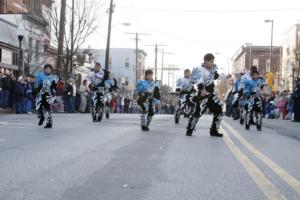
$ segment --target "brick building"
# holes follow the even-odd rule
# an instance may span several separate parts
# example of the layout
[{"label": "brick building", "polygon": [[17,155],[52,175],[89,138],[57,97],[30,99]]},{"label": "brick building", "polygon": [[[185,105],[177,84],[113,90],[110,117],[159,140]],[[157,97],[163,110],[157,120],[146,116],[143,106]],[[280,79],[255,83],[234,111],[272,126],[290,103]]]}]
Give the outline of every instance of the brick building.
[{"label": "brick building", "polygon": [[[47,46],[49,46],[50,37],[50,33],[48,28],[50,20],[50,16],[52,1],[50,0],[23,0],[23,6],[27,8],[30,14],[22,15],[10,15],[12,14],[4,15],[0,15],[0,70],[18,70],[18,46],[19,48],[18,40],[17,31],[20,24],[24,24],[25,34],[22,43],[23,61],[24,71],[31,74],[42,67],[45,63],[46,57],[45,51],[47,51]],[[13,10],[8,9],[12,9],[9,5],[15,2],[14,6],[20,2],[16,0],[0,0],[1,4],[1,9],[4,10],[8,13],[13,13]]]},{"label": "brick building", "polygon": [[240,47],[238,51],[235,54],[232,59],[233,61],[233,71],[237,73],[241,72],[244,68],[245,69],[249,70],[251,66],[257,66],[259,71],[261,75],[265,77],[266,76],[266,72],[271,72],[278,77],[281,72],[282,47],[280,46],[274,46],[272,52],[272,66],[270,66],[270,46],[253,46],[248,44]]},{"label": "brick building", "polygon": [[13,14],[28,13],[30,12],[30,8],[31,0],[0,0],[0,13]]}]

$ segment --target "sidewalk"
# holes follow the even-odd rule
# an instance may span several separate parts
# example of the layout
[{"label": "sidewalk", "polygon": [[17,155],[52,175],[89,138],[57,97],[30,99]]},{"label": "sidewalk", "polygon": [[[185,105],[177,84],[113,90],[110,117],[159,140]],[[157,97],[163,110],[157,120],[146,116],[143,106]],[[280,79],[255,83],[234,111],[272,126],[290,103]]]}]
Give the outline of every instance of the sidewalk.
[{"label": "sidewalk", "polygon": [[0,108],[0,114],[13,114],[14,112],[15,111],[9,108],[6,109]]},{"label": "sidewalk", "polygon": [[300,122],[292,122],[291,120],[273,119],[264,119],[263,124],[263,126],[274,130],[279,134],[294,138],[298,140],[300,140]]}]

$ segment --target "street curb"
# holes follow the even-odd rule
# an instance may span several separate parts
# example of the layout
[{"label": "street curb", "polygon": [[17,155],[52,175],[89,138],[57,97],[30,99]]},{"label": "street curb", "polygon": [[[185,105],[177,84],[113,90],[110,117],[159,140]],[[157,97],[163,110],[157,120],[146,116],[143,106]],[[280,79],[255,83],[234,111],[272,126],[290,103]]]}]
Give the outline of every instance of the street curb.
[{"label": "street curb", "polygon": [[6,109],[0,108],[0,114],[14,114],[14,110],[9,108],[10,109]]}]

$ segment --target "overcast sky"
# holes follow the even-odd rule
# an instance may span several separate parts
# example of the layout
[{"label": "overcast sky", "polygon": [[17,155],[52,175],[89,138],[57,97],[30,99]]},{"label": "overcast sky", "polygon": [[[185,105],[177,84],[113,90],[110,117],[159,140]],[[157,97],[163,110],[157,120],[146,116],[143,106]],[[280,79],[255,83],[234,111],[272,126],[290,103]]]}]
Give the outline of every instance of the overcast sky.
[{"label": "overcast sky", "polygon": [[[270,36],[271,24],[264,23],[265,19],[274,19],[274,45],[280,45],[283,33],[295,24],[300,21],[300,0],[253,0],[249,1],[239,0],[184,0],[115,0],[116,8],[113,17],[113,24],[128,22],[132,23],[131,27],[115,26],[112,31],[111,48],[120,48],[135,47],[133,36],[125,34],[125,32],[138,32],[151,34],[148,36],[141,36],[140,47],[148,52],[147,66],[154,66],[154,48],[144,46],[157,43],[160,44],[167,44],[166,50],[174,53],[174,56],[166,56],[166,63],[179,65],[183,68],[192,68],[201,64],[203,55],[208,52],[218,52],[222,54],[217,56],[215,62],[222,68],[227,71],[227,61],[225,57],[231,58],[241,45],[248,42],[254,45],[270,45]],[[92,48],[105,48],[105,40],[107,33],[107,15],[106,18],[101,19],[101,26],[98,32],[91,37],[88,43]],[[109,5],[109,0],[104,0],[107,6]]]}]

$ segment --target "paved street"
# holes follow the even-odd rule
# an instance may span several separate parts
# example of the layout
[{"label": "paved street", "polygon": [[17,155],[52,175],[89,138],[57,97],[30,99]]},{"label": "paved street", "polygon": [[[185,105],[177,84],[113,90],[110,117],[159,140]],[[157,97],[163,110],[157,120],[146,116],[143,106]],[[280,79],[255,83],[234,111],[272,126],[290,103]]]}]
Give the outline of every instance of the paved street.
[{"label": "paved street", "polygon": [[[257,132],[254,126],[247,132],[237,123],[226,117],[222,126],[224,138],[211,138],[208,133],[211,120],[211,116],[204,116],[199,123],[195,134],[191,137],[185,137],[185,129],[186,121],[182,120],[179,125],[174,125],[173,116],[156,115],[152,124],[150,132],[141,132],[139,126],[139,115],[112,115],[111,119],[98,123],[91,123],[90,115],[80,114],[54,114],[55,124],[53,130],[46,130],[36,126],[37,121],[35,115],[0,115],[0,200],[107,200],[133,200],[137,199],[148,200],[221,200],[225,200],[300,199],[300,139],[287,134],[290,130],[295,134],[300,128],[300,124],[288,124],[283,120],[266,121],[262,132]],[[278,128],[280,123],[287,128]],[[271,124],[275,122],[277,126]]]}]

